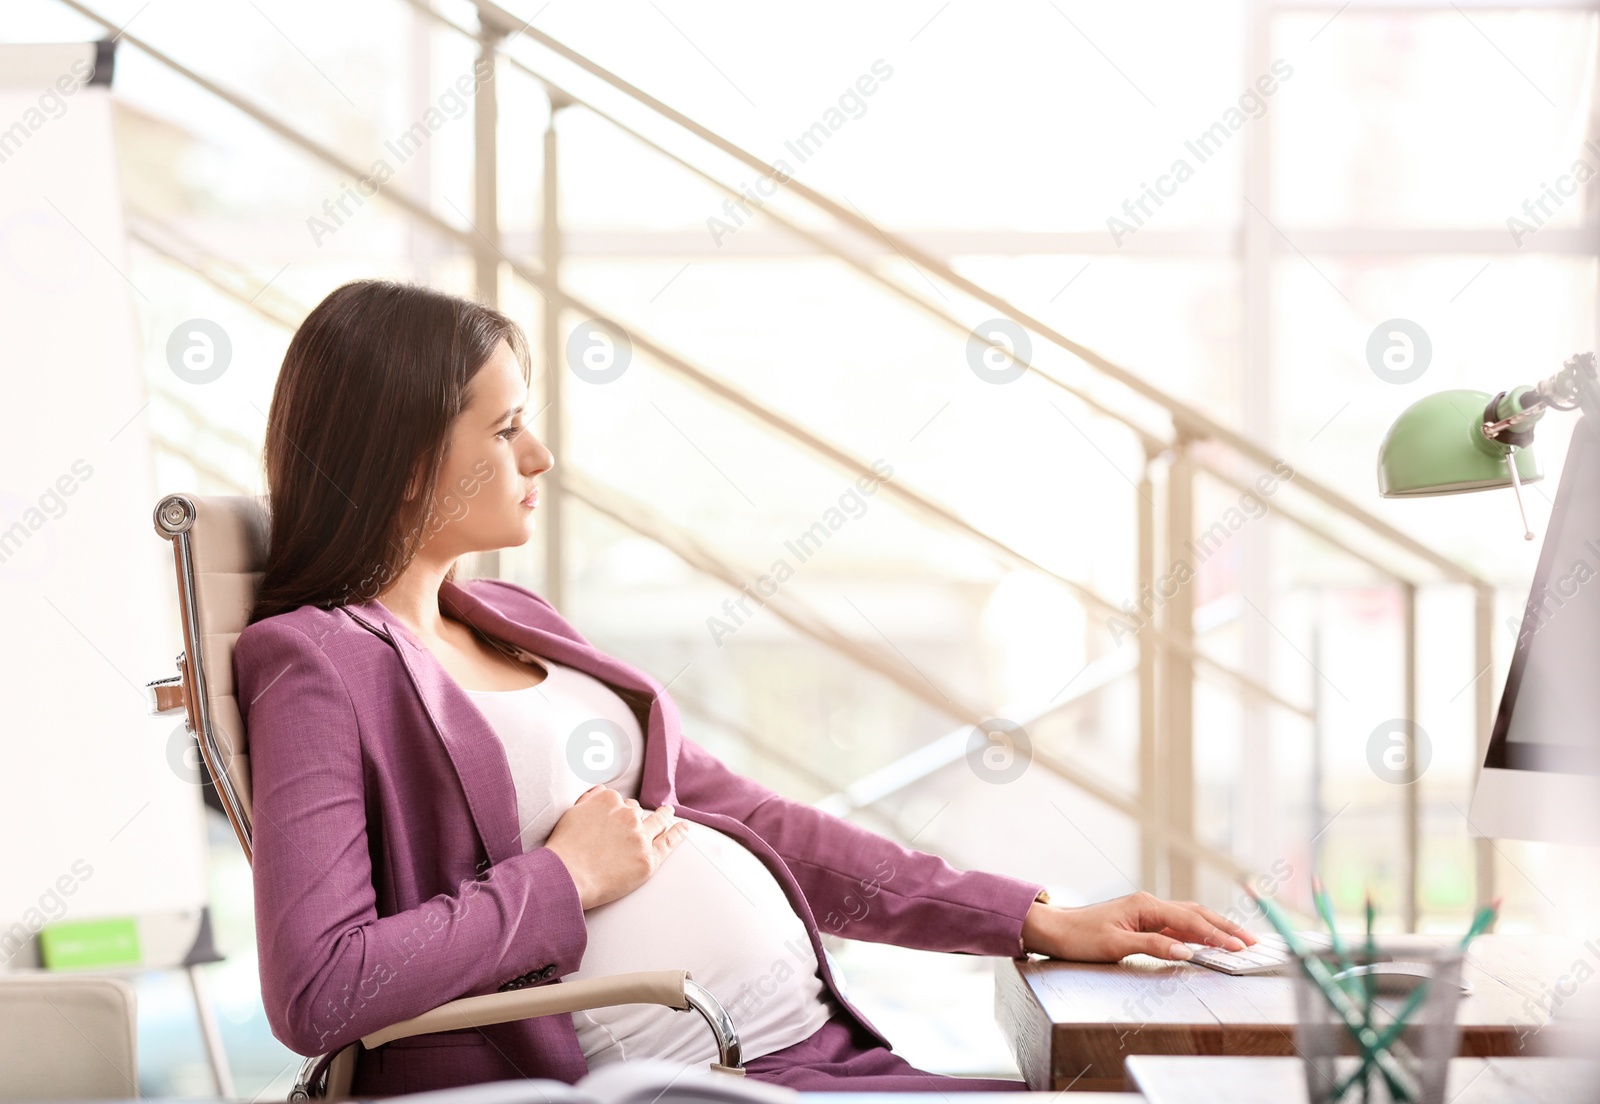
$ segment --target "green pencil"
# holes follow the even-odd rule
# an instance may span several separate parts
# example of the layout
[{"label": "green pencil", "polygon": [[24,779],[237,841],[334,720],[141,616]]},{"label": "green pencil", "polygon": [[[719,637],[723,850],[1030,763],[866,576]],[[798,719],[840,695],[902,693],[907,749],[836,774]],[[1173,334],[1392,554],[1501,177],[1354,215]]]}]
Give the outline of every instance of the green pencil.
[{"label": "green pencil", "polygon": [[1314,903],[1319,914],[1328,927],[1333,951],[1339,958],[1341,969],[1347,969],[1352,965],[1335,921],[1324,887],[1319,878],[1312,876],[1312,891]]},{"label": "green pencil", "polygon": [[[1378,1036],[1377,1045],[1381,1048],[1390,1046],[1403,1030],[1408,1019],[1425,998],[1429,985],[1425,980],[1413,991],[1396,1011],[1393,1020]],[[1463,953],[1471,941],[1491,924],[1497,914],[1501,898],[1497,898],[1491,904],[1480,909],[1458,945]],[[1342,1096],[1359,1074],[1365,1072],[1366,1064],[1365,1060],[1361,1070],[1347,1078],[1335,1089],[1335,1098]]]},{"label": "green pencil", "polygon": [[[1375,913],[1369,886],[1364,894],[1365,938],[1364,955],[1366,964],[1369,968],[1376,958],[1376,948],[1374,938],[1374,923]],[[1369,1030],[1373,1024],[1372,1013],[1376,995],[1374,980],[1370,971],[1362,977],[1363,1013],[1363,1023]],[[1367,1097],[1370,1081],[1371,1062],[1365,1056],[1357,1073],[1362,1083],[1363,1099]],[[1380,1039],[1378,1049],[1388,1046]]]},{"label": "green pencil", "polygon": [[1494,920],[1497,914],[1499,905],[1502,899],[1497,897],[1489,904],[1480,909],[1476,915],[1466,934],[1462,938],[1461,947],[1464,951],[1469,943],[1486,929]]},{"label": "green pencil", "polygon": [[1392,1052],[1376,1049],[1377,1035],[1370,1027],[1363,1025],[1359,1012],[1338,982],[1333,980],[1326,963],[1311,955],[1293,928],[1272,901],[1259,895],[1248,882],[1241,884],[1246,893],[1261,907],[1263,913],[1295,956],[1306,976],[1316,985],[1363,1052],[1380,1071],[1394,1095],[1405,1101],[1413,1099],[1419,1089],[1414,1078]]},{"label": "green pencil", "polygon": [[[1428,984],[1425,980],[1417,989],[1412,992],[1396,1012],[1394,1020],[1379,1036],[1379,1045],[1388,1045],[1405,1025],[1405,1020],[1421,1002],[1428,988]],[[1459,948],[1464,952],[1471,941],[1491,923],[1497,914],[1499,898],[1495,902],[1480,909],[1468,931],[1460,941]]]}]

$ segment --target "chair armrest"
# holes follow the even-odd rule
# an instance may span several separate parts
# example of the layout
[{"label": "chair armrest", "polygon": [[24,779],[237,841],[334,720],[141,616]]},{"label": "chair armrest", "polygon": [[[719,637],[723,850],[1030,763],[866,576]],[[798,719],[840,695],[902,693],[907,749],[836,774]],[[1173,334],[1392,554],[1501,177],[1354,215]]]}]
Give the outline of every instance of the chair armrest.
[{"label": "chair armrest", "polygon": [[362,1037],[361,1042],[368,1050],[398,1038],[509,1022],[522,1019],[628,1003],[662,1004],[682,1011],[691,1007],[684,985],[690,975],[688,970],[660,970],[623,973],[602,977],[461,998]]},{"label": "chair armrest", "polygon": [[[737,1030],[724,1008],[712,993],[693,979],[687,969],[633,972],[461,998],[363,1037],[359,1043],[370,1050],[400,1037],[477,1027],[522,1019],[626,1003],[654,1003],[680,1010],[694,1009],[705,1019],[716,1040],[719,1060],[710,1064],[711,1070],[743,1077],[744,1072]],[[320,1097],[332,1101],[347,1101],[354,1074],[356,1046],[353,1042],[334,1053],[305,1061],[290,1100],[305,1101]],[[323,1079],[320,1091],[314,1086]]]}]

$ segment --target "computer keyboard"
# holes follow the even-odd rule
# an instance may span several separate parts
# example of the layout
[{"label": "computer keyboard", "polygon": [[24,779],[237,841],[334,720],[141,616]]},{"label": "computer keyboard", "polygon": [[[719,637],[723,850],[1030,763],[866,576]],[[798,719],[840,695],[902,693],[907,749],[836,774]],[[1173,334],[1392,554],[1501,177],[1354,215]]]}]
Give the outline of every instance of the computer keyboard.
[{"label": "computer keyboard", "polygon": [[[1267,973],[1285,969],[1292,964],[1292,956],[1282,938],[1274,933],[1257,934],[1257,943],[1240,951],[1230,951],[1203,944],[1187,943],[1193,953],[1188,962],[1234,976],[1244,976]],[[1297,933],[1304,944],[1320,949],[1331,947],[1331,940],[1324,932],[1306,931]]]}]

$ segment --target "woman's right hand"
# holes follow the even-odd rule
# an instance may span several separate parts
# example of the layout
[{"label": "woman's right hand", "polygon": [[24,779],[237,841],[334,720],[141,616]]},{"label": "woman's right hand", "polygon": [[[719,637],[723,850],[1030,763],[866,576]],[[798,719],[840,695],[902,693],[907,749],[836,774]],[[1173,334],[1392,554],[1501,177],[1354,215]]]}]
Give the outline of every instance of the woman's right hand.
[{"label": "woman's right hand", "polygon": [[581,794],[553,827],[545,846],[556,853],[566,866],[577,888],[584,911],[627,895],[652,876],[662,861],[687,836],[687,823],[675,818],[671,805],[664,805],[646,814],[636,799],[623,799],[616,790],[598,784]]}]

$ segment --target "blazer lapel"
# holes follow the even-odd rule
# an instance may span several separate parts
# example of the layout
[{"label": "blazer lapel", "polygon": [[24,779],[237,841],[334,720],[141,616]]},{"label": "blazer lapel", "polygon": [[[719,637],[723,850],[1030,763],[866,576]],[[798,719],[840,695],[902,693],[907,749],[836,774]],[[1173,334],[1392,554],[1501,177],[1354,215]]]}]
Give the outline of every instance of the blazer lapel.
[{"label": "blazer lapel", "polygon": [[607,684],[631,705],[638,702],[645,747],[638,801],[647,808],[676,803],[673,778],[681,730],[675,704],[658,681],[645,672],[573,638],[581,635],[555,611],[538,599],[522,596],[513,607],[500,599],[504,592],[491,585],[470,589],[447,581],[441,584],[441,601],[451,612],[489,635],[585,673]]},{"label": "blazer lapel", "polygon": [[[502,743],[469,696],[410,629],[376,599],[343,607],[352,618],[391,642],[453,764],[465,794],[471,816],[492,864],[522,853],[514,787]],[[554,615],[539,603],[527,602],[546,623],[538,625],[509,615],[489,599],[448,580],[440,585],[441,607],[491,637],[591,675],[625,696],[648,704],[643,771],[639,800],[646,807],[656,807],[672,793],[671,764],[676,759],[677,721],[675,709],[651,676],[553,630]]]},{"label": "blazer lapel", "polygon": [[[493,590],[477,593],[451,581],[441,584],[441,605],[455,616],[475,626],[487,635],[524,648],[540,656],[583,671],[603,681],[654,695],[661,689],[652,677],[586,645],[556,632],[552,621],[524,621],[511,616],[492,600]],[[530,600],[529,605],[539,612],[550,613],[541,605]]]}]

